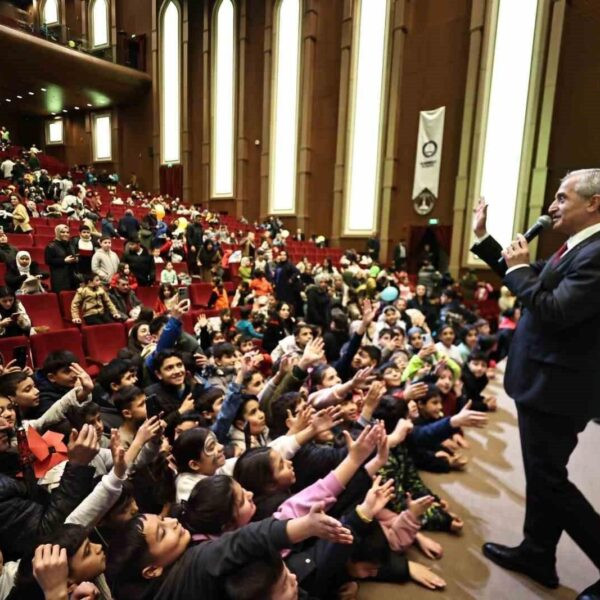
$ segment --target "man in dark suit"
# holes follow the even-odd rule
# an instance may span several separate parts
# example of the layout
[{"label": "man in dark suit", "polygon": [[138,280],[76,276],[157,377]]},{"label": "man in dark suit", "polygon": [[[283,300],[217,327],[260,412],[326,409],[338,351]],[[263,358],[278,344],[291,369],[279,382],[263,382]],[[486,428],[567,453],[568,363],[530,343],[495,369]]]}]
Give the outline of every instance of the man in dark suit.
[{"label": "man in dark suit", "polygon": [[[549,210],[554,230],[568,236],[568,241],[548,260],[530,264],[528,244],[521,234],[504,250],[486,231],[486,205],[483,199],[475,210],[474,231],[478,241],[471,249],[504,279],[504,284],[520,299],[524,310],[510,348],[505,377],[506,392],[516,400],[526,481],[526,508],[523,542],[515,548],[487,542],[482,549],[486,556],[503,567],[524,573],[547,587],[558,587],[558,579],[555,566],[556,547],[563,531],[567,532],[600,570],[600,516],[567,476],[567,462],[577,443],[578,435],[592,418],[600,416],[600,378],[597,372],[597,362],[600,355],[600,168],[572,172],[563,179]],[[577,600],[600,600],[600,580],[579,595]],[[501,254],[505,259],[505,265],[497,264]]]}]

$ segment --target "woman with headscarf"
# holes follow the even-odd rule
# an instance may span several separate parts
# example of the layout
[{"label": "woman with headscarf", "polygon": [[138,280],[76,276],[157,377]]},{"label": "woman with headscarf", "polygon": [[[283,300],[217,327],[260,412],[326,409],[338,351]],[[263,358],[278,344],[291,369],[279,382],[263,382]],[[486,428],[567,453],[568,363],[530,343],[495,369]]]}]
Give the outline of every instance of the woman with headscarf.
[{"label": "woman with headscarf", "polygon": [[33,278],[42,279],[48,278],[48,274],[40,271],[38,263],[32,260],[28,251],[18,251],[15,260],[8,263],[5,278],[6,285],[11,291],[15,292],[20,289],[25,281],[29,281]]},{"label": "woman with headscarf", "polygon": [[45,250],[45,262],[50,268],[50,272],[52,291],[57,293],[61,291],[74,290],[77,288],[77,281],[75,269],[78,258],[74,256],[71,244],[70,237],[69,227],[63,223],[55,227],[55,239],[49,243]]},{"label": "woman with headscarf", "polygon": [[198,253],[197,261],[201,274],[202,280],[206,282],[211,282],[212,280],[213,269],[219,265],[221,256],[213,241],[209,239],[205,239]]}]

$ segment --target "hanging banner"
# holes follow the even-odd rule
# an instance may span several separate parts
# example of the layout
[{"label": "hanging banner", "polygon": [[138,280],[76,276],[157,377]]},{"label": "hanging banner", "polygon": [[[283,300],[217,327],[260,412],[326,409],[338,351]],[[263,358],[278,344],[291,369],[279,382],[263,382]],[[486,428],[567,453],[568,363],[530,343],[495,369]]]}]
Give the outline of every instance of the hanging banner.
[{"label": "hanging banner", "polygon": [[415,170],[412,199],[420,196],[425,192],[437,199],[439,188],[439,181],[442,151],[443,134],[445,113],[445,106],[433,110],[420,112]]}]

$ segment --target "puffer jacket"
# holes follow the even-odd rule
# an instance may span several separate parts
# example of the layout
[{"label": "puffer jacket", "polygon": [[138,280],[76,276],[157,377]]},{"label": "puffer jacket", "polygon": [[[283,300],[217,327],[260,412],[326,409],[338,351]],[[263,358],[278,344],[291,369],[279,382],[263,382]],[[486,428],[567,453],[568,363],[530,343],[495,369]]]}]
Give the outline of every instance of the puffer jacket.
[{"label": "puffer jacket", "polygon": [[5,561],[15,560],[33,551],[39,538],[50,534],[62,525],[67,517],[94,488],[94,469],[88,466],[75,465],[69,462],[66,466],[60,485],[52,494],[48,494],[41,488],[36,491],[36,499],[30,499],[26,485],[22,482],[0,473],[0,543]]},{"label": "puffer jacket", "polygon": [[102,286],[95,289],[86,286],[78,289],[71,303],[71,311],[73,319],[80,319],[88,316],[102,314],[106,312],[114,315],[119,313],[106,291]]}]

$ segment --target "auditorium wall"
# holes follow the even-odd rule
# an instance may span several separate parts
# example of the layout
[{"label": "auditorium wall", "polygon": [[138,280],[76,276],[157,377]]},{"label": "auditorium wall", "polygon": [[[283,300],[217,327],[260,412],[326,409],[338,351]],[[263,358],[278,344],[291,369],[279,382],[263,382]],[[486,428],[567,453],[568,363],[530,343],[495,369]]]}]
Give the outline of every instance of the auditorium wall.
[{"label": "auditorium wall", "polygon": [[[548,175],[544,206],[544,212],[549,207],[560,184],[560,179],[569,171],[590,167],[600,167],[600,121],[598,108],[600,100],[600,64],[597,59],[600,54],[600,37],[596,34],[600,20],[600,5],[582,0],[571,0],[566,5],[565,19],[562,42],[548,163]],[[548,257],[565,239],[549,231],[541,237],[538,252],[539,257]]]}]

